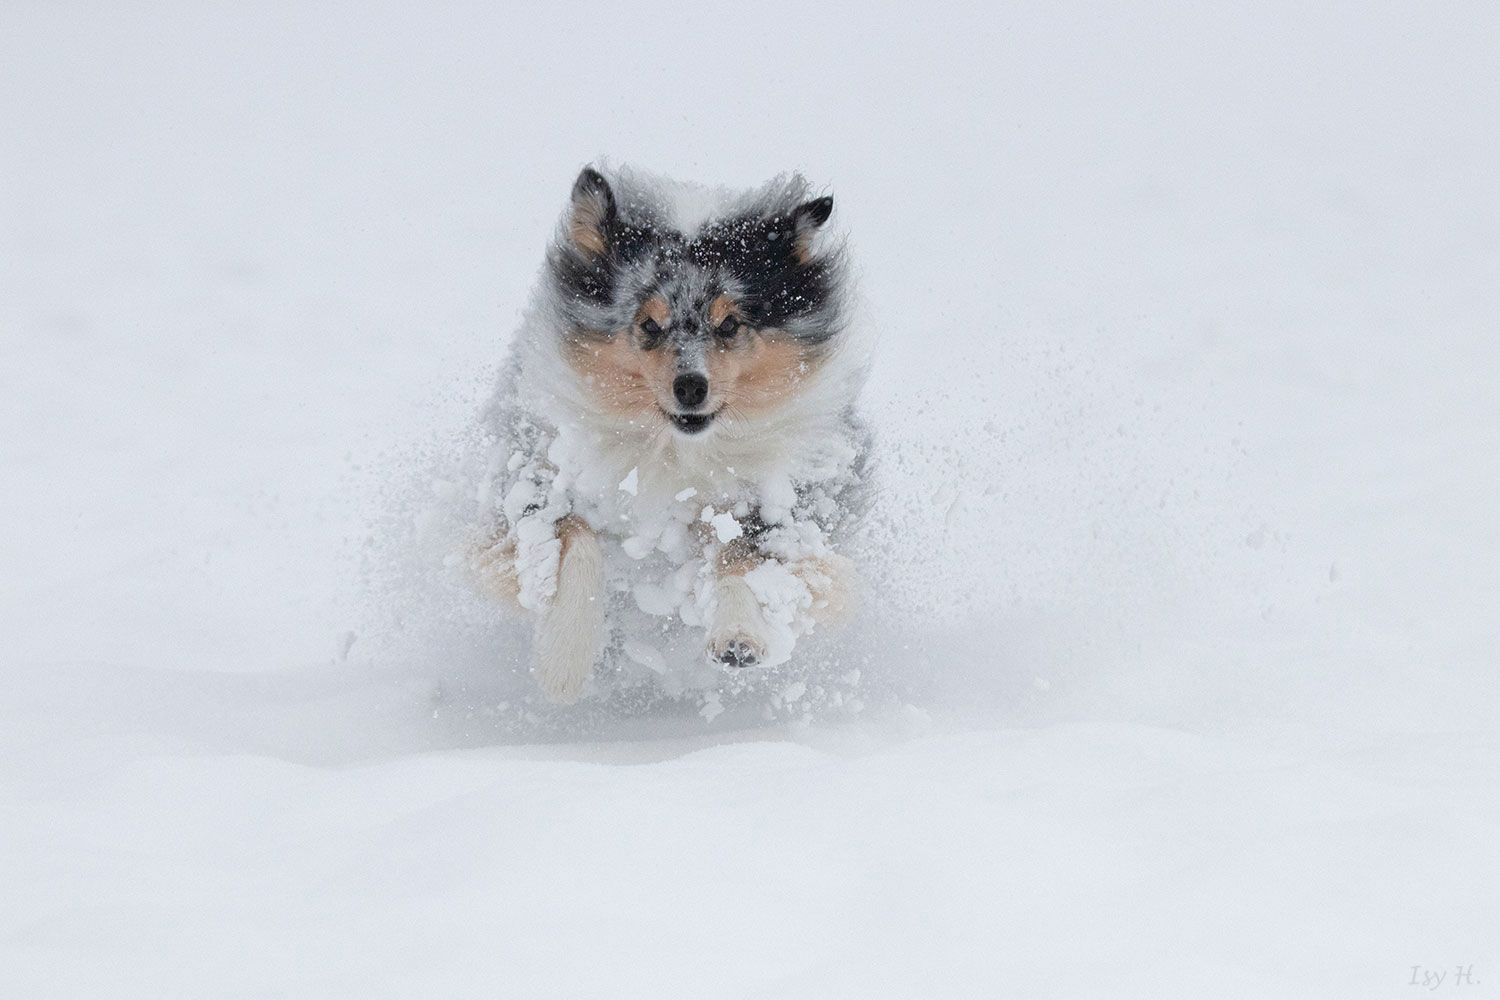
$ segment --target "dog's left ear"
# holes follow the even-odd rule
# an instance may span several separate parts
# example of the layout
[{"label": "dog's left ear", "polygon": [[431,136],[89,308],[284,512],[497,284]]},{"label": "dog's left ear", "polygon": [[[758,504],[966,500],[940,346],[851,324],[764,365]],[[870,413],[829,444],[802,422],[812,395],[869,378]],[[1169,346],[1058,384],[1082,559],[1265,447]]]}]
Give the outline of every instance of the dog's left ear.
[{"label": "dog's left ear", "polygon": [[805,262],[811,259],[811,245],[814,234],[830,217],[833,206],[833,196],[825,196],[802,204],[793,212],[794,236],[794,250],[798,259]]},{"label": "dog's left ear", "polygon": [[585,167],[578,177],[572,190],[568,234],[575,247],[587,256],[602,256],[607,247],[609,228],[616,215],[616,204],[612,190],[603,175],[591,167]]}]

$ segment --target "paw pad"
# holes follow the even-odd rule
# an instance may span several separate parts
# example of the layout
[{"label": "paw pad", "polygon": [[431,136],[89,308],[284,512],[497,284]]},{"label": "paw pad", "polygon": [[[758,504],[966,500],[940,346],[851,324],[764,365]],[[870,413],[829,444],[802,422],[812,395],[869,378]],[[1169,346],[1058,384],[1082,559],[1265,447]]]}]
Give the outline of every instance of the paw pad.
[{"label": "paw pad", "polygon": [[717,661],[727,666],[734,667],[754,667],[759,661],[759,654],[747,643],[737,639],[729,641],[717,655]]}]

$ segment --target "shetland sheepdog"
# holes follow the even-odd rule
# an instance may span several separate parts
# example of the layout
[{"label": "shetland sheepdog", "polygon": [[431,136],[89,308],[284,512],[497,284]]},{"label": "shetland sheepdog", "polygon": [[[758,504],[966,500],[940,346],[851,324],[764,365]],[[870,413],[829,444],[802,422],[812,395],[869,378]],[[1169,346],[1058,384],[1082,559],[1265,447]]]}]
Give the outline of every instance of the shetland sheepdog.
[{"label": "shetland sheepdog", "polygon": [[535,293],[483,418],[488,451],[485,519],[469,561],[485,591],[533,615],[532,671],[544,694],[562,703],[581,697],[605,656],[663,671],[662,644],[689,649],[700,670],[773,666],[789,659],[800,634],[847,619],[859,589],[856,567],[843,549],[857,523],[870,487],[870,437],[854,406],[867,369],[868,343],[853,323],[845,240],[832,231],[833,200],[793,173],[741,193],[679,183],[629,170],[588,167],[576,179]]}]

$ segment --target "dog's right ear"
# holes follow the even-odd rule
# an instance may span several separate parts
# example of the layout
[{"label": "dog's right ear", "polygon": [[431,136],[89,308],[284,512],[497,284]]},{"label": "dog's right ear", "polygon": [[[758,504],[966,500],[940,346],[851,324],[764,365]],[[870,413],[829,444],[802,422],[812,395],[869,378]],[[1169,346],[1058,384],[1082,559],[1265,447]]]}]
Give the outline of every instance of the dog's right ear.
[{"label": "dog's right ear", "polygon": [[587,256],[602,256],[607,247],[609,230],[616,214],[616,204],[612,190],[603,175],[591,167],[585,167],[577,178],[572,191],[568,235],[576,248]]}]

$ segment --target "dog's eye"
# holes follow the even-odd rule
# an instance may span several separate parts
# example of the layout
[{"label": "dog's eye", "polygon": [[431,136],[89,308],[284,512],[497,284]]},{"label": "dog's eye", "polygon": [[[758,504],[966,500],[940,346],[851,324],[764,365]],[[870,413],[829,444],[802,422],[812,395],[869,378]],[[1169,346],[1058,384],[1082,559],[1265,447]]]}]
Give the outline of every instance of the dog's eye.
[{"label": "dog's eye", "polygon": [[650,338],[654,339],[660,337],[663,332],[659,324],[653,319],[648,317],[640,323],[641,330]]},{"label": "dog's eye", "polygon": [[718,326],[716,332],[722,337],[728,338],[734,336],[739,329],[740,323],[738,319],[732,315],[726,317]]}]

